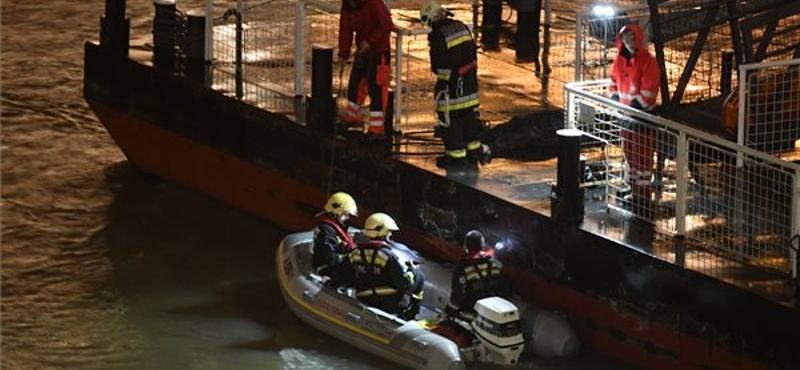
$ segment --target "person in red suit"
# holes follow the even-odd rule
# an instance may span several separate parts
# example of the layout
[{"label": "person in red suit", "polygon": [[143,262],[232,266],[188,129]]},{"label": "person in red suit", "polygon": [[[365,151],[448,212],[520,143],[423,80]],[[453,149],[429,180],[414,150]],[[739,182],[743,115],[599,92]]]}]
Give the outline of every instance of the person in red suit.
[{"label": "person in red suit", "polygon": [[385,114],[388,103],[388,88],[390,80],[390,33],[393,25],[390,13],[382,0],[343,0],[340,16],[338,42],[338,52],[340,67],[340,75],[350,56],[355,35],[356,50],[347,90],[347,102],[343,118],[346,123],[364,123],[361,108],[368,94],[370,100],[367,133],[370,137],[383,138]]},{"label": "person in red suit", "polygon": [[[611,98],[625,105],[651,113],[656,108],[658,93],[660,85],[660,69],[656,59],[648,50],[644,42],[644,32],[638,24],[628,24],[622,28],[617,37],[616,42],[619,51],[613,64],[610,76],[612,81],[609,89],[612,94]],[[649,203],[651,199],[651,180],[653,168],[653,154],[654,150],[652,134],[641,125],[630,127],[623,124],[622,134],[624,150],[629,166],[629,182],[632,192],[631,196],[634,203]]]}]

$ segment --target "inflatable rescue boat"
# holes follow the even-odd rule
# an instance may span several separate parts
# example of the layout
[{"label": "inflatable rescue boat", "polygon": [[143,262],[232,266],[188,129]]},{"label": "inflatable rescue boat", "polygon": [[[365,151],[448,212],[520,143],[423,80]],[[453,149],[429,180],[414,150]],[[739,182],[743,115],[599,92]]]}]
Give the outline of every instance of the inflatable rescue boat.
[{"label": "inflatable rescue boat", "polygon": [[450,280],[453,267],[427,261],[418,253],[410,249],[392,248],[402,263],[416,263],[425,276],[424,298],[416,320],[407,321],[360,302],[343,287],[335,288],[326,284],[326,278],[316,274],[312,266],[313,234],[309,231],[286,235],[278,249],[276,261],[280,287],[288,306],[303,321],[319,330],[375,355],[412,369],[443,370],[465,369],[466,363],[485,362],[512,365],[517,363],[525,347],[539,356],[568,356],[577,353],[579,346],[576,335],[563,317],[537,308],[525,302],[512,302],[499,297],[491,297],[478,301],[475,306],[477,317],[471,324],[458,323],[475,338],[470,343],[458,345],[452,340],[429,329],[429,323],[441,320],[443,310],[449,300]]}]

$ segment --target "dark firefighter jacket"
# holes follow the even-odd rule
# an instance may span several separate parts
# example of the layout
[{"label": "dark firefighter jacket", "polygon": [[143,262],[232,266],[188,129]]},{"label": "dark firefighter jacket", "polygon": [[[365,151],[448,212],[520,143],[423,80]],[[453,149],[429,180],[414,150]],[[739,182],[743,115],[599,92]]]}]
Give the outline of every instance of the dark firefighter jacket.
[{"label": "dark firefighter jacket", "polygon": [[[432,29],[428,36],[430,47],[431,70],[437,75],[437,81],[435,89],[437,100],[437,112],[445,112],[478,107],[479,103],[477,73],[477,61],[476,46],[469,28],[462,22],[449,18],[445,18],[432,24]],[[448,97],[439,93],[446,90]]]},{"label": "dark firefighter jacket", "polygon": [[472,311],[474,306],[475,302],[483,298],[494,296],[508,297],[510,293],[510,285],[502,271],[503,264],[486,251],[480,251],[463,256],[456,264],[453,274],[451,295],[448,310],[449,315],[459,311]]},{"label": "dark firefighter jacket", "polygon": [[[643,31],[638,24],[627,24],[616,37],[616,44],[619,52],[613,64],[611,74],[612,84],[609,88],[610,93],[618,95],[620,103],[647,111],[655,109],[660,83],[660,69],[656,59],[650,53],[645,45]],[[632,30],[636,38],[637,48],[635,55],[630,55],[622,40],[622,31]]]},{"label": "dark firefighter jacket", "polygon": [[338,56],[342,58],[348,58],[350,54],[353,40],[353,33],[355,33],[355,40],[357,48],[364,40],[369,43],[370,48],[369,52],[373,55],[382,55],[390,50],[390,33],[393,26],[391,16],[386,6],[382,0],[355,0],[360,2],[359,8],[353,9],[347,9],[343,5],[340,17],[339,28],[339,35]]},{"label": "dark firefighter jacket", "polygon": [[411,283],[408,278],[403,267],[391,248],[389,242],[378,240],[371,240],[358,243],[357,249],[350,254],[349,261],[355,273],[355,279],[352,284],[355,289],[358,298],[362,298],[374,296],[390,296],[401,297],[406,294],[410,294]]},{"label": "dark firefighter jacket", "polygon": [[351,250],[355,249],[355,243],[349,235],[341,225],[327,215],[323,214],[318,217],[319,224],[314,232],[314,241],[312,263],[316,270],[324,275],[328,275],[339,267],[340,263]]}]

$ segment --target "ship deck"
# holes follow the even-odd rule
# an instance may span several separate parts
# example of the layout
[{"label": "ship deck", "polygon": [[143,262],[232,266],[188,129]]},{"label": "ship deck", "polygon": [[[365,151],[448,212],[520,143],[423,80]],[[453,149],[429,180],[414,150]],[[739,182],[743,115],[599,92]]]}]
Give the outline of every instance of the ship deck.
[{"label": "ship deck", "polygon": [[[658,230],[655,224],[641,220],[623,209],[608,205],[603,187],[585,189],[585,215],[581,228],[653,257],[706,275],[762,296],[780,305],[797,308],[798,304],[794,285],[783,273],[739,262],[724,255],[716,254],[709,250]],[[433,123],[423,120],[409,120],[416,123],[402,125],[401,135],[396,136],[391,151],[393,158],[544,215],[550,216],[550,201],[551,185],[556,179],[556,159],[541,161],[521,161],[505,158],[494,158],[491,163],[476,169],[448,172],[435,166],[435,158],[444,149],[433,135]],[[516,64],[512,50],[505,49],[497,52],[479,54],[480,75],[493,74],[503,70],[502,85],[495,76],[493,85],[481,85],[481,109],[491,125],[501,124],[513,116],[520,116],[557,105],[563,98],[563,82],[550,82],[547,76],[535,74],[532,64]],[[152,56],[148,38],[131,41],[131,58],[150,65]],[[360,140],[360,135],[357,131],[339,132],[343,138],[357,145],[371,145]],[[302,112],[278,112],[298,121],[302,121]],[[376,150],[383,150],[383,146],[376,146]],[[227,74],[214,74],[215,78]]]}]

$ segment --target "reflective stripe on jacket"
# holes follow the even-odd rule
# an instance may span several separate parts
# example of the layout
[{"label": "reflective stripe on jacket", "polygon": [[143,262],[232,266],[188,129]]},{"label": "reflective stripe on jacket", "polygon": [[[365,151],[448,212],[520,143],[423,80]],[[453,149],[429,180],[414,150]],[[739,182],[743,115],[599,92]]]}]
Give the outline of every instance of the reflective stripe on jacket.
[{"label": "reflective stripe on jacket", "polygon": [[[480,251],[468,255],[458,260],[453,275],[450,300],[448,304],[448,311],[453,312],[458,311],[465,312],[472,311],[476,300],[492,296],[506,297],[510,291],[509,283],[502,272],[503,266],[501,262],[485,251]],[[465,316],[461,318],[469,317],[469,315]]]},{"label": "reflective stripe on jacket", "polygon": [[373,295],[389,295],[399,293],[406,293],[409,289],[411,284],[406,275],[399,261],[392,250],[388,242],[381,240],[372,240],[359,243],[356,250],[350,254],[350,263],[356,273],[356,278],[353,284],[359,298]]},{"label": "reflective stripe on jacket", "polygon": [[[446,18],[434,23],[429,34],[431,69],[437,76],[437,81],[435,89],[436,96],[441,96],[437,101],[437,112],[444,112],[477,107],[479,103],[477,73],[477,48],[469,28],[462,22],[450,18]],[[447,96],[438,93],[447,90]]]}]

